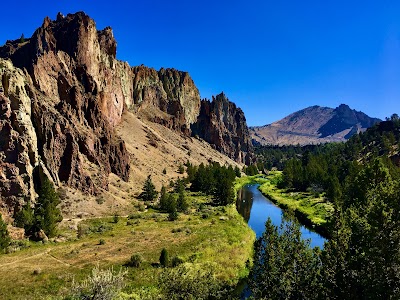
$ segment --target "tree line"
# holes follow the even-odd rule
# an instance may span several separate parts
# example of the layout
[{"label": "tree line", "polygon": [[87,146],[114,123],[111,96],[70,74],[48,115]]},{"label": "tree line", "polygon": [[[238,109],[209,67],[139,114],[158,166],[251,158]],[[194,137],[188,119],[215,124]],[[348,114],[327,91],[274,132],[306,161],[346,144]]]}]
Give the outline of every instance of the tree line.
[{"label": "tree line", "polygon": [[361,134],[354,136],[345,143],[325,145],[315,148],[315,152],[305,151],[300,157],[287,160],[283,170],[282,187],[299,190],[318,189],[334,204],[334,213],[329,222],[330,240],[325,243],[323,250],[312,250],[303,242],[299,240],[299,229],[293,222],[285,223],[278,229],[267,221],[265,233],[256,243],[253,273],[250,277],[250,284],[256,299],[400,299],[400,169],[397,161],[400,136],[400,123],[398,119],[392,119],[378,124]]}]

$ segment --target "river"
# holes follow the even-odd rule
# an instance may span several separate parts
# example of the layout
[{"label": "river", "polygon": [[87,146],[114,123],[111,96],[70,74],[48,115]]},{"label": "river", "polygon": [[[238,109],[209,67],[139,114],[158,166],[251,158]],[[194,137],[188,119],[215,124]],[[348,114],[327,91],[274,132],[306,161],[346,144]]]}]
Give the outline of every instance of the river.
[{"label": "river", "polygon": [[[281,223],[283,213],[281,209],[263,195],[258,189],[259,184],[249,184],[251,185],[246,185],[239,191],[236,205],[239,212],[244,218],[252,229],[256,234],[257,238],[261,236],[264,231],[266,221],[269,217],[275,226],[279,226]],[[322,250],[325,240],[323,237],[303,226],[301,226],[301,231],[303,239],[310,239],[310,246],[313,247],[319,246]]]}]

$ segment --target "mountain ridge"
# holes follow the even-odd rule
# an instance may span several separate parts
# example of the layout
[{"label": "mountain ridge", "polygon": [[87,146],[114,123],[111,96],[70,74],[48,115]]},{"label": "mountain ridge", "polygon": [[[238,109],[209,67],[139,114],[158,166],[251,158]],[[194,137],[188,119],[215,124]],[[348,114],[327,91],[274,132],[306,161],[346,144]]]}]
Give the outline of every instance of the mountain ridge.
[{"label": "mountain ridge", "polygon": [[298,144],[302,145],[329,142],[339,142],[347,140],[354,134],[365,130],[381,120],[376,118],[371,118],[362,112],[351,109],[347,104],[341,104],[335,109],[316,105],[308,107],[293,113],[276,122],[262,126],[254,126],[249,128],[253,142],[265,145],[293,145]]}]

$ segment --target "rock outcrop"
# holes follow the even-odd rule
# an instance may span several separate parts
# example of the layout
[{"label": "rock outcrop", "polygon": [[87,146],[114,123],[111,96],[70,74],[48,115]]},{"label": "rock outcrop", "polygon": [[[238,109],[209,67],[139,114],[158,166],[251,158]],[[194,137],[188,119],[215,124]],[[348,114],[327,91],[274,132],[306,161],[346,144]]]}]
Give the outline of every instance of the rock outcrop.
[{"label": "rock outcrop", "polygon": [[[169,128],[180,131],[190,136],[190,125],[195,122],[199,113],[200,105],[200,97],[199,92],[193,81],[187,72],[178,71],[174,69],[166,69],[162,68],[158,72],[154,69],[142,66],[132,68],[133,74],[133,86],[134,92],[133,96],[135,105],[134,109],[138,111],[143,111],[147,114],[147,118],[154,122],[159,123]],[[160,112],[154,111],[154,108]]]},{"label": "rock outcrop", "polygon": [[[37,152],[27,151],[20,147],[14,156],[6,148],[6,154],[1,160],[2,164],[18,160],[19,174],[23,174],[22,169],[32,180],[32,169],[41,165],[46,170],[38,173],[45,174],[58,185],[62,182],[69,186],[91,194],[96,194],[100,188],[107,189],[107,177],[111,171],[126,181],[129,177],[130,158],[123,141],[115,135],[114,128],[121,120],[123,109],[132,104],[132,73],[129,66],[115,59],[116,43],[109,28],[97,31],[93,20],[81,12],[65,17],[59,15],[56,22],[46,18],[42,26],[25,42],[16,41],[10,42],[0,49],[0,56],[9,58],[16,67],[25,70],[25,74],[19,73],[25,84],[14,92],[3,87],[2,105],[6,108],[5,115],[10,115],[11,120],[6,127],[10,136],[15,137],[14,131],[19,133],[19,139],[15,138],[11,141],[29,140],[28,146]],[[5,202],[13,201],[14,205],[6,206],[18,209],[23,199],[35,199],[33,183],[29,182],[19,194],[18,189],[12,188],[10,198],[2,192],[2,196],[6,198]],[[29,123],[28,129],[18,130],[19,124],[12,121],[12,114],[26,116],[23,121]],[[7,73],[12,72],[13,68],[10,61],[2,61]],[[7,186],[11,175],[2,178],[2,184]],[[26,151],[29,159],[12,158],[17,154],[21,157]],[[13,171],[14,181],[18,178]]]},{"label": "rock outcrop", "polygon": [[39,164],[39,155],[37,145],[37,136],[31,120],[32,113],[31,102],[26,89],[27,82],[23,73],[21,70],[13,67],[11,62],[0,59],[0,76],[1,80],[0,85],[0,210],[5,211],[9,211],[21,205],[21,201],[34,200],[35,196],[34,181],[34,170]]},{"label": "rock outcrop", "polygon": [[0,87],[0,103],[1,107],[0,132],[1,137],[0,154],[0,208],[7,208],[10,214],[21,207],[26,200],[34,202],[41,179],[46,176],[57,185],[64,184],[72,188],[94,195],[108,188],[108,177],[112,172],[127,182],[129,177],[131,159],[124,142],[116,133],[116,128],[121,122],[125,111],[130,111],[153,122],[159,123],[188,137],[192,135],[191,128],[201,137],[215,146],[218,150],[239,162],[250,162],[251,145],[243,112],[221,94],[211,103],[205,101],[201,103],[198,89],[187,72],[163,68],[158,71],[144,66],[133,67],[116,59],[117,44],[109,27],[97,31],[95,22],[83,12],[64,16],[59,13],[55,21],[45,17],[43,24],[29,39],[8,41],[0,49],[0,73],[2,80]]},{"label": "rock outcrop", "polygon": [[198,136],[216,147],[217,150],[228,156],[238,162],[249,164],[252,162],[253,149],[251,140],[245,117],[243,111],[232,102],[230,102],[223,92],[212,99],[212,101],[206,100],[202,100],[201,104],[200,113],[196,123],[192,125],[193,134]]},{"label": "rock outcrop", "polygon": [[353,110],[347,105],[342,104],[335,109],[326,107],[312,106],[296,112],[278,121],[268,125],[250,128],[251,135],[254,141],[263,145],[296,145],[315,144],[329,142],[339,142],[347,140],[356,133],[362,132],[376,123],[382,121],[376,118],[372,118],[361,112]]}]

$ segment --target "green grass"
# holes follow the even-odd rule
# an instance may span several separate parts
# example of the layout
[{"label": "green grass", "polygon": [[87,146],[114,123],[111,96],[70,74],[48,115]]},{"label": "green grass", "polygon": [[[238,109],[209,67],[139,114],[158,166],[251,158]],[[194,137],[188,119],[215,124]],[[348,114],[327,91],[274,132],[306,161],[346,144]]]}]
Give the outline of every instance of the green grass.
[{"label": "green grass", "polygon": [[265,176],[266,175],[256,175],[252,176],[244,176],[236,179],[234,183],[234,187],[235,195],[236,195],[240,188],[247,184],[260,184],[260,185],[268,181],[267,180]]},{"label": "green grass", "polygon": [[120,217],[118,223],[114,223],[112,218],[94,219],[80,222],[83,234],[81,238],[76,238],[76,231],[69,229],[63,229],[63,234],[73,237],[68,242],[43,244],[31,243],[29,248],[5,255],[0,255],[0,299],[53,299],[54,295],[68,294],[73,280],[79,281],[86,277],[95,265],[105,268],[112,267],[117,269],[125,264],[133,254],[140,254],[144,260],[140,268],[128,268],[127,286],[124,291],[128,294],[144,288],[156,289],[158,273],[163,269],[153,265],[158,263],[161,250],[166,247],[171,258],[177,254],[187,262],[195,264],[212,264],[217,278],[224,283],[235,285],[239,279],[247,276],[248,272],[246,261],[252,259],[253,247],[255,235],[236,210],[235,206],[215,207],[208,205],[209,197],[196,193],[188,193],[187,198],[192,208],[189,214],[179,214],[179,220],[172,222],[167,220],[167,214],[150,209],[144,212],[136,212],[132,218]]},{"label": "green grass", "polygon": [[296,215],[301,217],[302,221],[308,224],[305,225],[311,225],[318,230],[326,231],[325,225],[327,224],[327,220],[333,211],[333,206],[330,202],[326,201],[324,195],[315,196],[314,194],[306,192],[296,192],[285,189],[278,189],[277,184],[282,172],[276,171],[270,173],[267,177],[268,181],[260,185],[259,189],[264,195],[284,209],[289,209],[295,212]]}]

